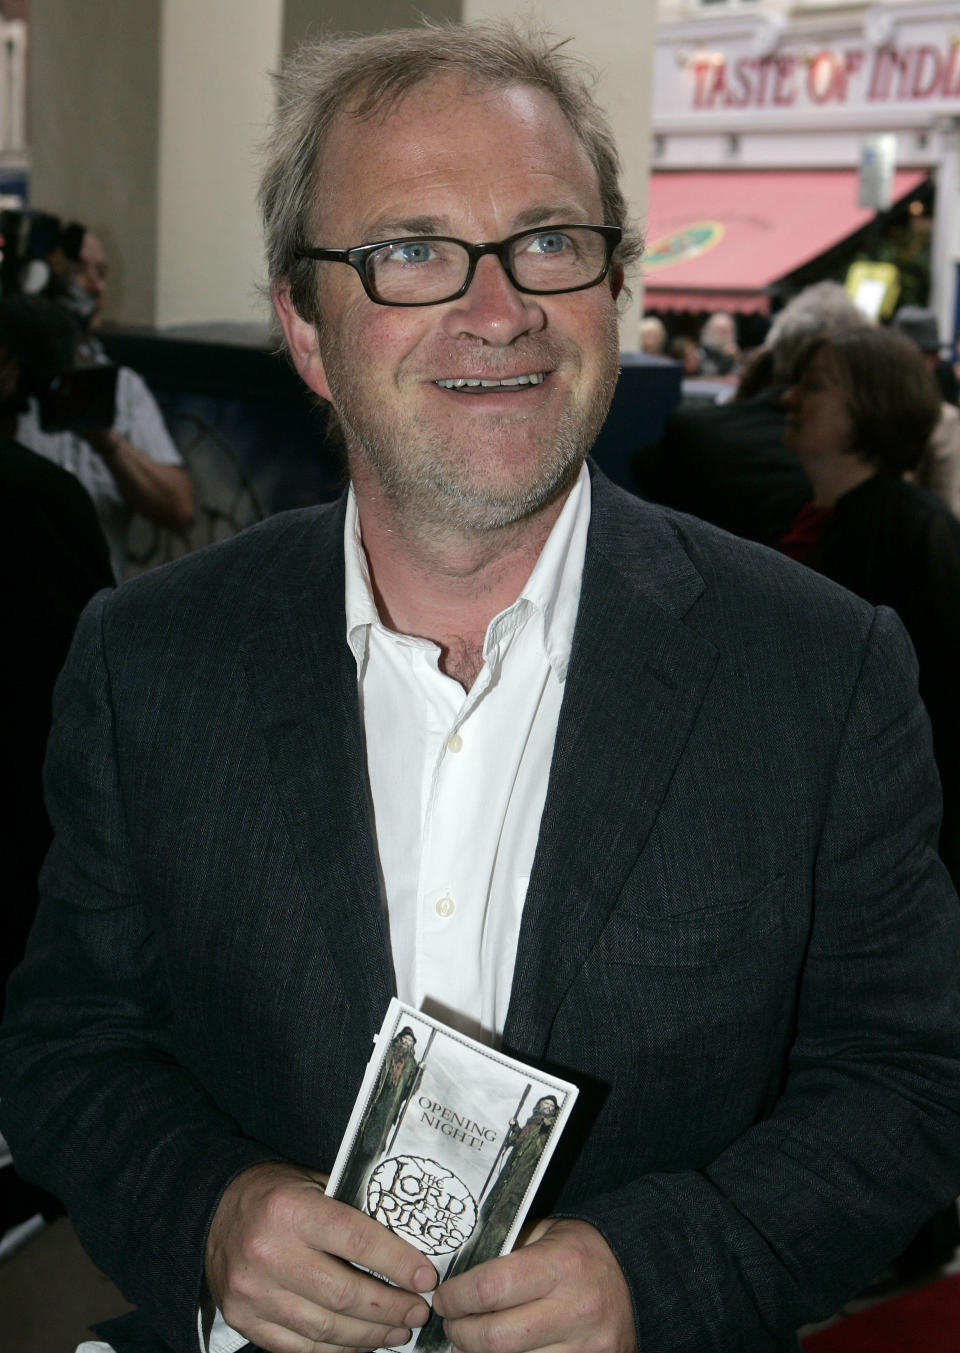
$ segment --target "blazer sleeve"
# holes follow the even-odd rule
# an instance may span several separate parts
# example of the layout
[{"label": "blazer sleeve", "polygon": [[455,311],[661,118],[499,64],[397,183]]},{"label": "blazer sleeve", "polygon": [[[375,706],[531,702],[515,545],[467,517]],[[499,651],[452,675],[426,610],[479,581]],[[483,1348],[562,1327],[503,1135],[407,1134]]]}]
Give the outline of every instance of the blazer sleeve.
[{"label": "blazer sleeve", "polygon": [[640,1353],[723,1353],[782,1349],[789,1332],[809,1320],[827,1317],[896,1255],[930,1214],[960,1192],[960,905],[935,850],[939,795],[926,716],[916,694],[915,664],[904,632],[890,611],[877,611],[836,755],[831,795],[815,861],[813,926],[802,975],[795,1035],[781,1095],[771,1112],[702,1169],[649,1175],[567,1213],[589,1221],[603,1233],[627,1276],[633,1300]]},{"label": "blazer sleeve", "polygon": [[57,836],[41,877],[41,906],[25,960],[9,984],[7,1017],[0,1042],[0,1121],[22,1176],[42,1181],[63,1200],[84,1246],[173,1348],[195,1348],[206,1231],[223,1189],[244,1168],[278,1156],[240,1134],[237,1124],[219,1110],[196,1078],[173,1059],[166,978],[141,902],[140,885],[128,848],[109,668],[103,652],[103,594],[86,609],[55,695],[55,720],[45,771],[48,805]]}]

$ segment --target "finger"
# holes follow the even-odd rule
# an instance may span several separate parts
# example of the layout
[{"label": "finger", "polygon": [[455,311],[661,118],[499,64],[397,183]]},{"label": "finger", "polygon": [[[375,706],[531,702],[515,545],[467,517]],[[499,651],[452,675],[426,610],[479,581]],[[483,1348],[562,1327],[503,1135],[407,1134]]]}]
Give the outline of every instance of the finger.
[{"label": "finger", "polygon": [[437,1283],[437,1272],[417,1249],[359,1210],[337,1200],[324,1198],[324,1208],[313,1211],[302,1220],[299,1230],[300,1239],[317,1251],[335,1255],[348,1262],[382,1275],[392,1284],[413,1293],[432,1291]]},{"label": "finger", "polygon": [[[365,1273],[331,1255],[302,1248],[292,1257],[288,1255],[282,1269],[250,1268],[237,1275],[232,1294],[244,1304],[244,1309],[283,1325],[283,1314],[292,1309],[309,1312],[315,1321],[327,1318],[362,1322],[381,1331],[422,1326],[429,1316],[429,1308],[423,1298],[384,1282],[377,1276]],[[229,1319],[225,1305],[223,1314]]]},{"label": "finger", "polygon": [[410,1331],[346,1321],[341,1324],[329,1323],[308,1311],[300,1314],[292,1313],[284,1318],[284,1323],[278,1324],[271,1320],[256,1322],[243,1332],[257,1347],[275,1353],[338,1353],[345,1348],[367,1349],[400,1346],[410,1338]]},{"label": "finger", "polygon": [[434,1297],[433,1309],[444,1318],[455,1318],[477,1313],[497,1311],[547,1297],[557,1285],[558,1276],[548,1257],[530,1247],[487,1261],[440,1285]]},{"label": "finger", "polygon": [[547,1300],[484,1315],[474,1315],[444,1321],[444,1332],[455,1348],[466,1353],[513,1353],[570,1353],[571,1348],[579,1349],[587,1346],[588,1331],[565,1325],[563,1341],[559,1341],[558,1314],[554,1301]]}]

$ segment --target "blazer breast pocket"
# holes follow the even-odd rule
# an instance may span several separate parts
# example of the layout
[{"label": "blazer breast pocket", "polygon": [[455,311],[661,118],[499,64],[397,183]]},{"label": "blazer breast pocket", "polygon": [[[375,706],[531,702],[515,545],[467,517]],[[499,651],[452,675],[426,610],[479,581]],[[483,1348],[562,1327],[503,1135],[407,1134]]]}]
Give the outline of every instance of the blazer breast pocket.
[{"label": "blazer breast pocket", "polygon": [[802,939],[803,915],[795,897],[791,899],[790,876],[785,873],[769,882],[745,900],[741,898],[723,906],[715,904],[681,912],[663,909],[659,912],[630,903],[615,908],[600,939],[604,962],[613,965],[680,968],[761,964],[770,962],[773,955]]}]

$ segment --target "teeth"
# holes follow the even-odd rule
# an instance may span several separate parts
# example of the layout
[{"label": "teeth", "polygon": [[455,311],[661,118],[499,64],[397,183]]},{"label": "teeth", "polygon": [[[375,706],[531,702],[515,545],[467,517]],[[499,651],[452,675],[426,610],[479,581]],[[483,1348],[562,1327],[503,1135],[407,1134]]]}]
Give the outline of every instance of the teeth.
[{"label": "teeth", "polygon": [[443,388],[450,389],[476,388],[481,387],[485,389],[504,387],[515,387],[541,384],[545,379],[546,373],[532,373],[527,375],[500,379],[454,378],[438,380],[434,383]]}]

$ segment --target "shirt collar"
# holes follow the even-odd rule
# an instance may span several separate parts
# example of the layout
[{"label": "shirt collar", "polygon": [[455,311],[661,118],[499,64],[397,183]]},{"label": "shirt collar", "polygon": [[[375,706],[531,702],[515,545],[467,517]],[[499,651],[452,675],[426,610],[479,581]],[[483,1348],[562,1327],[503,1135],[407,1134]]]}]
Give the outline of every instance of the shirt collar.
[{"label": "shirt collar", "polygon": [[565,680],[577,614],[591,508],[589,473],[584,463],[532,571],[519,597],[535,607],[542,617],[544,646],[549,660],[559,680]]},{"label": "shirt collar", "polygon": [[[512,612],[532,608],[542,616],[544,649],[558,679],[565,680],[576,620],[591,508],[589,473],[584,463],[533,569],[516,602],[491,621],[491,628]],[[363,548],[355,494],[351,483],[349,488],[344,531],[346,639],[359,667],[363,664],[368,648],[370,626],[381,624],[371,586],[368,563]]]}]

